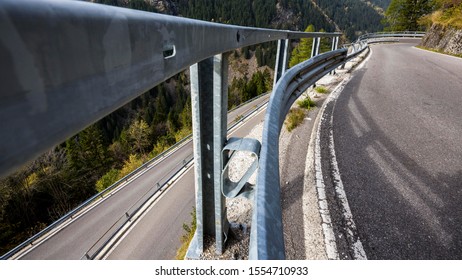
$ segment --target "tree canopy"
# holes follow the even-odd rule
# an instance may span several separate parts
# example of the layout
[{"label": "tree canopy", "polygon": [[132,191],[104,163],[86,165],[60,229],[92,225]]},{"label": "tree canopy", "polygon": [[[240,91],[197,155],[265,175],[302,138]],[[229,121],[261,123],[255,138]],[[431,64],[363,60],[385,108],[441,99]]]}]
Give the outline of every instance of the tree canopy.
[{"label": "tree canopy", "polygon": [[407,30],[412,31],[423,30],[423,27],[419,23],[419,19],[428,14],[432,12],[435,5],[435,0],[392,0],[388,8],[385,13],[385,21],[384,19],[386,25],[385,30],[390,31],[405,31]]}]

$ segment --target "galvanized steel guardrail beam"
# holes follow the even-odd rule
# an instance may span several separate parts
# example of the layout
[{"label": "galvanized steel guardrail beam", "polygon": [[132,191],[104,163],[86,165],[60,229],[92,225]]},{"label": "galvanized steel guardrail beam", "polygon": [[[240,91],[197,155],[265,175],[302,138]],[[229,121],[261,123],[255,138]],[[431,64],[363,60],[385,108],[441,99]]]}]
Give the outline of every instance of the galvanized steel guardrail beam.
[{"label": "galvanized steel guardrail beam", "polygon": [[[275,75],[276,86],[268,109],[261,159],[261,165],[254,209],[250,258],[284,258],[279,195],[279,187],[268,187],[269,182],[279,181],[277,156],[279,131],[290,106],[303,91],[323,76],[368,47],[364,40],[353,45],[353,53],[347,55],[347,49],[336,50],[340,33],[310,33],[254,28],[219,24],[75,1],[65,1],[3,0],[0,4],[0,48],[4,58],[0,67],[0,75],[5,78],[1,88],[0,119],[9,121],[0,122],[0,130],[4,136],[0,152],[0,175],[5,175],[118,108],[147,90],[196,63],[210,69],[211,57],[215,56],[214,70],[198,71],[192,75],[192,84],[201,85],[201,79],[210,79],[196,89],[195,98],[207,93],[215,99],[226,94],[226,74],[217,69],[226,65],[226,52],[243,47],[271,41],[280,40]],[[201,195],[198,205],[202,209],[215,209],[215,220],[224,223],[215,229],[217,252],[222,252],[223,242],[220,235],[227,226],[221,191],[222,182],[217,179],[227,159],[217,157],[215,151],[221,151],[226,143],[223,126],[225,105],[216,108],[217,103],[225,104],[226,98],[215,101],[214,107],[206,105],[212,100],[193,101],[195,113],[195,148],[197,188],[202,188],[198,171],[205,167],[203,174],[212,180],[213,191],[208,193],[213,196],[204,208]],[[313,55],[318,54],[320,37],[334,38],[331,52],[317,56],[286,71],[289,39],[314,38]],[[219,124],[217,134],[202,144],[202,135],[208,130],[200,131],[206,119],[214,116],[218,119],[204,126],[214,132]],[[214,154],[213,164],[204,166],[203,157],[209,157],[208,153]],[[96,199],[96,195],[78,208],[75,213]],[[210,82],[220,89],[211,91]],[[107,192],[118,186],[120,181],[104,192]],[[61,219],[48,228],[60,223]],[[204,92],[200,87],[208,88]]]},{"label": "galvanized steel guardrail beam", "polygon": [[[5,0],[0,2],[0,47],[3,57],[0,72],[5,81],[0,88],[0,119],[7,120],[0,123],[3,139],[0,148],[0,176],[7,175],[26,162],[33,159],[156,85],[196,63],[231,50],[268,41],[323,37],[337,37],[341,33],[309,33],[225,25],[89,3],[76,1],[63,1]],[[32,237],[21,245],[30,244],[94,201],[103,194],[99,193],[70,213],[51,225],[39,236]],[[103,192],[108,192],[117,187],[125,178]],[[129,175],[137,174],[147,163]],[[287,55],[281,73],[285,71]]]},{"label": "galvanized steel guardrail beam", "polygon": [[383,32],[369,33],[362,35],[358,37],[357,41],[362,41],[367,39],[380,38],[387,38],[391,37],[402,38],[422,38],[425,34],[425,32],[417,31],[403,31],[399,32]]},{"label": "galvanized steel guardrail beam", "polygon": [[7,174],[100,119],[161,82],[186,69],[191,65],[212,56],[250,45],[282,39],[294,39],[306,37],[330,37],[334,34],[296,32],[225,25],[78,1],[26,0],[1,0],[0,5],[0,48],[3,56],[0,73],[3,78],[0,94],[2,100],[0,107],[0,126],[3,137],[0,149],[0,176]]}]

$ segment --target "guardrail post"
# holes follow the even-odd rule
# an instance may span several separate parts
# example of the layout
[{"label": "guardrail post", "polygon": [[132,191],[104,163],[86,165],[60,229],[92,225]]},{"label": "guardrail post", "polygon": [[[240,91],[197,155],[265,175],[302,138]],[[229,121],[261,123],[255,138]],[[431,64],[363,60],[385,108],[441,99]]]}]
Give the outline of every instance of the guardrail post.
[{"label": "guardrail post", "polygon": [[[337,50],[338,46],[339,38],[337,35],[337,37],[333,37],[332,40],[332,44],[331,51]],[[334,74],[335,76],[336,72],[335,70],[334,70],[329,74]]]},{"label": "guardrail post", "polygon": [[223,231],[228,229],[226,217],[225,199],[221,192],[221,172],[223,168],[223,159],[222,150],[226,141],[227,123],[227,56],[220,54],[202,61],[190,67],[193,129],[196,197],[196,212],[197,226],[195,234],[187,253],[187,258],[198,259],[204,248],[204,235],[215,237],[217,254],[223,254]]},{"label": "guardrail post", "polygon": [[312,48],[311,57],[317,56],[319,54],[320,42],[320,37],[314,37],[313,40]]},{"label": "guardrail post", "polygon": [[289,41],[288,39],[280,39],[282,40],[278,40],[278,45],[276,58],[275,71],[273,83],[273,88],[274,88],[278,80],[282,77],[286,70],[287,66],[288,49]]}]

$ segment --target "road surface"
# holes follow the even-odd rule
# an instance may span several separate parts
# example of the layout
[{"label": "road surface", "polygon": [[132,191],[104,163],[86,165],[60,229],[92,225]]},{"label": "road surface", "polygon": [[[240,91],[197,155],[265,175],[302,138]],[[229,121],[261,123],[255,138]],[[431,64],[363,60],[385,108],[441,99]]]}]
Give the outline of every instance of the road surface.
[{"label": "road surface", "polygon": [[[419,42],[371,46],[372,54],[364,67],[356,72],[339,97],[333,109],[333,136],[338,167],[357,230],[357,234],[368,259],[462,259],[462,63],[462,59],[428,52],[412,47]],[[335,195],[332,189],[328,195],[335,228],[340,258],[349,260],[353,255],[345,231],[348,226],[342,218],[342,209],[338,209]],[[327,152],[329,124],[327,118],[323,125],[322,145],[324,159],[328,157]]]},{"label": "road surface", "polygon": [[[110,259],[141,259],[145,260],[174,259],[177,251],[181,244],[179,239],[185,232],[182,227],[183,223],[190,224],[191,220],[191,213],[195,204],[194,173],[194,169],[190,168],[183,177],[173,184],[169,190],[131,230],[111,253],[107,258]],[[266,110],[263,110],[247,121],[237,130],[232,132],[228,137],[245,137],[256,125],[264,120]]]},{"label": "road surface", "polygon": [[[20,257],[22,259],[49,259],[53,260],[62,259],[81,259],[90,248],[102,237],[107,238],[111,235],[106,232],[112,233],[117,229],[113,226],[118,220],[150,190],[156,188],[157,181],[164,182],[166,174],[172,174],[171,170],[180,168],[184,159],[189,157],[192,153],[192,142],[189,142],[171,154],[155,163],[142,175],[130,181],[121,189],[83,215],[77,218],[71,223],[49,238],[35,246],[25,254]],[[237,116],[246,114],[256,106],[267,101],[270,95],[267,95],[235,110],[228,115],[228,123],[233,123]],[[171,226],[171,219],[177,219],[158,215],[165,224],[157,224],[158,227],[166,228]],[[193,204],[189,198],[183,202],[185,209],[189,216]],[[168,212],[180,214],[177,210],[167,204],[163,210]],[[184,215],[179,218],[182,223],[187,220]],[[158,258],[166,258],[171,256],[170,251],[169,254],[160,256]],[[173,238],[171,239],[179,242],[179,238]],[[168,236],[168,234],[162,234],[162,238]]]}]

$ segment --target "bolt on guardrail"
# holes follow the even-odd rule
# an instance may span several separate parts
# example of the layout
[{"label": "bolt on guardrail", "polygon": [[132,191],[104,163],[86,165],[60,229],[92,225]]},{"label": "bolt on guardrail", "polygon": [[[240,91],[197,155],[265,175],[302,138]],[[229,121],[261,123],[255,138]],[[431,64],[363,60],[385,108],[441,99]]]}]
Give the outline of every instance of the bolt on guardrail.
[{"label": "bolt on guardrail", "polygon": [[[120,107],[149,89],[191,66],[194,155],[196,174],[196,210],[198,214],[198,229],[192,246],[196,255],[202,252],[204,234],[215,236],[217,253],[224,251],[223,236],[227,228],[226,211],[222,194],[223,180],[221,176],[227,157],[222,153],[226,141],[227,52],[247,46],[278,40],[274,93],[282,86],[291,94],[285,97],[271,96],[271,100],[280,100],[280,107],[275,108],[274,101],[270,101],[270,111],[277,111],[276,122],[264,126],[268,131],[262,147],[260,178],[256,192],[252,242],[251,256],[255,258],[283,258],[283,249],[279,240],[280,232],[269,221],[276,225],[280,225],[280,207],[275,204],[280,190],[268,191],[264,182],[275,168],[272,155],[268,155],[269,145],[277,145],[268,137],[280,130],[281,120],[296,97],[304,88],[366,48],[368,44],[362,39],[353,45],[353,53],[347,55],[345,50],[335,50],[318,56],[320,38],[333,38],[333,45],[338,44],[339,33],[312,33],[265,29],[219,24],[76,1],[2,0],[0,4],[2,23],[0,44],[6,58],[0,66],[0,74],[10,82],[1,84],[1,94],[8,94],[9,101],[0,103],[0,119],[11,120],[0,124],[0,129],[7,137],[3,138],[0,165],[0,175],[4,175]],[[312,59],[287,71],[288,47],[291,39],[313,38]],[[48,227],[46,233],[105,194],[100,193]],[[158,183],[130,209],[139,209],[139,204],[163,183]],[[300,74],[295,84],[286,77],[296,72]],[[400,36],[421,36],[420,32],[396,34]],[[104,192],[109,192],[123,182],[119,181]],[[137,174],[149,165],[144,165],[130,174]],[[25,244],[33,242],[43,234],[28,239]],[[58,45],[54,43],[56,37],[63,38]],[[206,44],[195,38],[207,38]],[[111,228],[118,228],[118,221]],[[128,219],[134,214],[128,211]],[[82,46],[81,41],[89,42]],[[379,35],[367,35],[371,38]],[[91,257],[94,253],[86,252]]]}]

